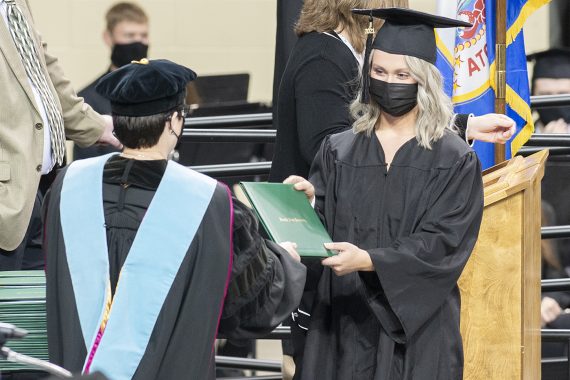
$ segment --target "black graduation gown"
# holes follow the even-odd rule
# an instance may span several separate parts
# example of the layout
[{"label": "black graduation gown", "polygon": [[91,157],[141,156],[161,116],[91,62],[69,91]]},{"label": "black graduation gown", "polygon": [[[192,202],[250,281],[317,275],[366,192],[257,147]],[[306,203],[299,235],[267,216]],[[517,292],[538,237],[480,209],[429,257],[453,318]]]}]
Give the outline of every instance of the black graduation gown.
[{"label": "black graduation gown", "polygon": [[[218,184],[198,231],[181,265],[156,322],[147,347],[133,379],[213,379],[213,345],[217,330],[227,338],[251,338],[268,333],[287,317],[299,302],[304,284],[304,266],[292,259],[281,247],[260,238],[257,229],[257,221],[245,206],[234,198],[233,261],[231,277],[220,321],[218,321],[222,298],[214,295],[222,293],[227,273],[227,261],[223,262],[230,250],[229,229],[230,212],[227,188]],[[105,165],[103,191],[109,258],[111,286],[114,292],[120,271],[144,215],[165,170],[166,161],[134,161],[115,156]],[[74,372],[81,371],[87,353],[78,317],[60,224],[60,196],[65,170],[58,177],[48,197],[45,250],[47,257],[47,315],[49,352],[50,360]]]},{"label": "black graduation gown", "polygon": [[335,242],[350,242],[369,252],[376,272],[360,272],[338,277],[330,269],[321,267],[316,296],[312,308],[303,361],[295,378],[308,379],[356,379],[361,380],[418,379],[458,380],[462,378],[463,362],[462,342],[459,329],[460,297],[457,281],[476,242],[483,212],[483,196],[480,164],[474,152],[456,135],[448,133],[428,150],[420,147],[415,139],[408,141],[397,152],[388,172],[381,146],[375,134],[368,136],[347,131],[325,139],[311,170],[310,180],[316,188],[316,208],[321,212],[328,230]]}]

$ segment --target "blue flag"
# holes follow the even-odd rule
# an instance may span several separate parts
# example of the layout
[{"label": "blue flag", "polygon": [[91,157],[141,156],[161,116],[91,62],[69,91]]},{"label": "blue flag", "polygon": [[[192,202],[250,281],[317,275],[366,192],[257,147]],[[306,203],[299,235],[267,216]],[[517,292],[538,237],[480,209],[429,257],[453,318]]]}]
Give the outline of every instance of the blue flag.
[{"label": "blue flag", "polygon": [[[438,54],[436,64],[444,77],[446,93],[452,98],[456,113],[471,113],[478,115],[494,112],[496,67],[495,69],[496,0],[438,0],[438,14],[467,21],[473,24],[472,28],[442,29],[436,31]],[[530,105],[530,93],[522,26],[530,14],[551,0],[507,0],[506,99],[506,114],[517,122],[516,134],[506,144],[507,159],[514,155],[533,133],[534,127]],[[474,147],[485,169],[494,165],[494,144],[476,141]]]}]

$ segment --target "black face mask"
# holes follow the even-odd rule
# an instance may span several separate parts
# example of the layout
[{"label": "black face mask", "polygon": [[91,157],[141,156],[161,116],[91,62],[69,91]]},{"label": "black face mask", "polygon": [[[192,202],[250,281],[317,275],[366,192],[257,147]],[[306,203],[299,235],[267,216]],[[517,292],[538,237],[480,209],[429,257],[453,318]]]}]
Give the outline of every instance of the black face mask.
[{"label": "black face mask", "polygon": [[121,67],[130,63],[134,60],[139,60],[147,57],[148,45],[144,44],[140,42],[136,42],[128,44],[115,44],[112,49],[111,60],[112,64],[117,67]]},{"label": "black face mask", "polygon": [[537,110],[541,121],[545,126],[549,123],[557,120],[561,118],[566,122],[570,124],[570,107],[553,107],[551,108],[545,108]]},{"label": "black face mask", "polygon": [[370,78],[370,85],[369,90],[371,97],[378,105],[382,110],[392,116],[398,117],[404,115],[412,110],[417,105],[417,100],[418,84],[406,84],[390,83],[372,78]]}]

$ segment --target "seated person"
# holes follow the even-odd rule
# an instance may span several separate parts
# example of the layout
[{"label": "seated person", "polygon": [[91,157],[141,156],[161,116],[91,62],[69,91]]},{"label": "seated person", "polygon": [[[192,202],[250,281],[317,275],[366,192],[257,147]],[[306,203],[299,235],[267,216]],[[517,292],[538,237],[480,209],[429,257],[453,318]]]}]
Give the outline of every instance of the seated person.
[{"label": "seated person", "polygon": [[[103,76],[129,63],[133,60],[138,60],[148,56],[149,38],[149,22],[148,17],[143,9],[135,3],[127,2],[121,2],[112,6],[105,15],[106,27],[103,33],[103,41],[110,50],[110,64],[106,71],[78,93],[91,107],[99,113],[107,115],[111,114],[111,106],[109,100],[98,93],[95,89],[96,84]],[[74,159],[84,159],[118,151],[117,149],[111,146],[96,145],[84,148],[74,145]]]},{"label": "seated person", "polygon": [[[532,95],[553,95],[570,94],[570,49],[551,49],[545,51],[529,55],[526,59],[535,61],[532,78]],[[536,123],[537,132],[542,133],[570,133],[570,106],[562,106],[558,107],[538,108],[539,119]]]},{"label": "seated person", "polygon": [[[541,324],[543,328],[552,329],[570,329],[570,315],[567,310],[570,306],[570,292],[566,291],[550,292],[542,294],[541,309]],[[541,244],[542,268],[542,279],[556,279],[569,277],[560,259],[557,244],[557,240],[551,239],[542,239]],[[542,346],[542,357],[558,357],[566,355],[567,344],[563,342],[545,342]],[[542,201],[542,226],[551,226],[556,225],[556,221],[554,208],[547,201]]]},{"label": "seated person", "polygon": [[49,355],[51,361],[72,371],[101,372],[111,379],[214,379],[214,342],[218,331],[228,338],[252,338],[268,333],[287,317],[299,302],[305,280],[305,269],[291,243],[281,243],[287,250],[260,237],[256,220],[248,209],[233,197],[226,186],[167,159],[179,139],[186,110],[184,103],[186,83],[197,77],[192,70],[169,61],[144,59],[110,73],[102,79],[95,89],[110,100],[116,135],[125,147],[123,152],[74,162],[59,174],[46,200],[47,310]]}]

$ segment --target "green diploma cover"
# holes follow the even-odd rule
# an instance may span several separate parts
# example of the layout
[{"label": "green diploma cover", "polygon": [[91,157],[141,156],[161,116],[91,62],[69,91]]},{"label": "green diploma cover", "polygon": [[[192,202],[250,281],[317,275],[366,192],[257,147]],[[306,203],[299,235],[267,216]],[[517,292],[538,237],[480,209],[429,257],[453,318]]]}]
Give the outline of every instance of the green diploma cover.
[{"label": "green diploma cover", "polygon": [[334,254],[330,251],[324,248],[323,244],[332,241],[317,215],[303,192],[295,190],[292,185],[277,183],[255,182],[241,182],[240,185],[251,204],[258,218],[272,241],[278,243],[287,241],[296,243],[299,255],[303,257],[327,257]]}]

